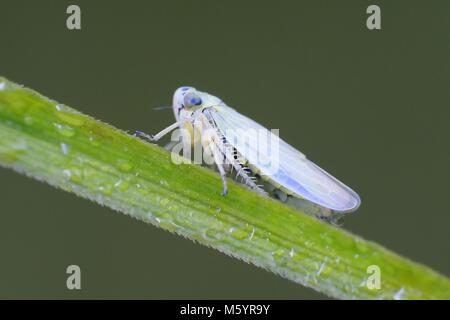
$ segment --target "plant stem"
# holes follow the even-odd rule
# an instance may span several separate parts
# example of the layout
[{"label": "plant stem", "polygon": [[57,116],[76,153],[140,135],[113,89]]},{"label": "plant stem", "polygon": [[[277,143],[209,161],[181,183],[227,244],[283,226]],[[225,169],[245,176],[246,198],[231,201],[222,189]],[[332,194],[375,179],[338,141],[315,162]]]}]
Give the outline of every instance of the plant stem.
[{"label": "plant stem", "polygon": [[[0,165],[93,201],[203,244],[336,298],[383,299],[450,299],[450,280],[425,266],[412,262],[380,246],[313,218],[271,199],[262,197],[229,179],[229,196],[221,196],[221,181],[217,173],[202,167],[193,165],[174,165],[167,151],[133,137],[124,132],[0,77]],[[367,268],[372,265],[379,266],[381,273],[381,288],[371,288]]]}]

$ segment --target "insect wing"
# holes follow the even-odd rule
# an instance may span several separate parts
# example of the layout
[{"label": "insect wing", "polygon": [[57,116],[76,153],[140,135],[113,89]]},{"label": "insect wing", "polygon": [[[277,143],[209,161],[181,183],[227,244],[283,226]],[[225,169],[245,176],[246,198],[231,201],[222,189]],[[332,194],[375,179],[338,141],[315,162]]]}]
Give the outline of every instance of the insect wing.
[{"label": "insect wing", "polygon": [[[264,176],[294,193],[314,203],[338,212],[348,212],[356,210],[360,204],[360,199],[356,192],[307,159],[305,155],[276,136],[278,152],[267,146],[268,143],[254,143],[254,130],[265,136],[273,139],[275,135],[261,125],[222,103],[210,109],[209,115],[213,120],[216,126],[236,150],[245,157],[248,162],[260,171],[260,175]],[[275,154],[279,158],[272,162]]]}]

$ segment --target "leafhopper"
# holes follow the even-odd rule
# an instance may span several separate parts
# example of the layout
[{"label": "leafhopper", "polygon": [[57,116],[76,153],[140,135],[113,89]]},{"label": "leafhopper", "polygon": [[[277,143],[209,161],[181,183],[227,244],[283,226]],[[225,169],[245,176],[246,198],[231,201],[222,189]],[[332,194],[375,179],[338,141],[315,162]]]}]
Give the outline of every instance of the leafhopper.
[{"label": "leafhopper", "polygon": [[226,174],[236,172],[235,178],[251,189],[265,196],[272,195],[282,201],[299,208],[306,212],[328,221],[333,222],[343,214],[354,211],[359,207],[361,200],[357,193],[308,159],[305,155],[281,139],[277,134],[238,112],[224,103],[221,99],[208,93],[199,91],[192,87],[185,86],[177,89],[174,94],[172,108],[177,121],[153,136],[136,130],[135,136],[150,142],[155,142],[176,129],[181,129],[181,139],[185,146],[201,145],[208,153],[222,177],[223,195],[228,194]]}]

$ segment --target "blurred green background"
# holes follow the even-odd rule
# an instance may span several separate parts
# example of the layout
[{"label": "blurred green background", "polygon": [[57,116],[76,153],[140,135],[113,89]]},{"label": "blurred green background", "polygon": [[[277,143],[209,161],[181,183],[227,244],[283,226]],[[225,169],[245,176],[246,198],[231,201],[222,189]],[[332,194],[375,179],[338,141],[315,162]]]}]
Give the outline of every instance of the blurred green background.
[{"label": "blurred green background", "polygon": [[[228,104],[270,128],[280,128],[281,136],[316,162],[359,192],[363,201],[360,210],[346,219],[345,228],[450,276],[450,213],[448,208],[450,168],[450,89],[450,2],[400,1],[279,1],[269,5],[259,1],[20,1],[2,1],[0,5],[0,74],[122,129],[132,131],[136,129],[154,133],[174,121],[172,111],[153,111],[152,107],[170,104],[173,91],[180,85],[192,85],[223,98]],[[0,173],[0,298],[327,298],[322,295],[262,270],[161,230],[1,168]],[[382,31],[371,31],[366,28],[366,6],[375,3],[382,8]],[[66,27],[66,9],[69,4],[79,4],[82,12],[82,31],[69,31]],[[82,271],[82,291],[66,290],[66,266],[78,264]]]}]

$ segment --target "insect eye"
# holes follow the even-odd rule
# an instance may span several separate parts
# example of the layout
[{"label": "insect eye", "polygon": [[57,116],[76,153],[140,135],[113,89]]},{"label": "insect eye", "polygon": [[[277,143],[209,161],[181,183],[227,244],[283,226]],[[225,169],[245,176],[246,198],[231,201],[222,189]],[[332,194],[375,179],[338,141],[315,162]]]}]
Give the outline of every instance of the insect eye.
[{"label": "insect eye", "polygon": [[184,103],[186,107],[198,106],[202,104],[202,100],[198,94],[191,92],[192,93],[187,93],[184,97]]}]

